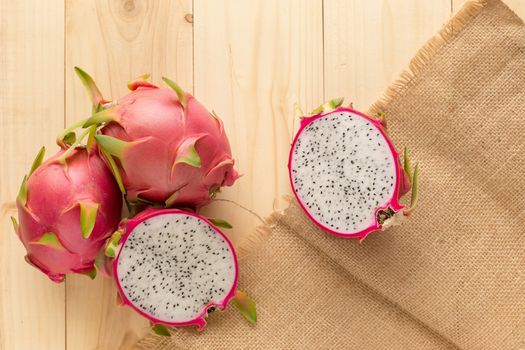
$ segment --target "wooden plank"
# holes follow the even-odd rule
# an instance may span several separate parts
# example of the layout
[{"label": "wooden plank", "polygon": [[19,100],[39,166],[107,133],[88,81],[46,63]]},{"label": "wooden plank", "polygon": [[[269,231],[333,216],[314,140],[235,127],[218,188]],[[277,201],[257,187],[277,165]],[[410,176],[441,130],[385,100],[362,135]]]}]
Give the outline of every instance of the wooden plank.
[{"label": "wooden plank", "polygon": [[59,148],[54,144],[57,133],[63,128],[64,113],[63,96],[63,35],[64,16],[63,3],[59,1],[39,2],[26,0],[14,1],[0,0],[0,7],[0,92],[0,118],[1,132],[0,153],[2,160],[0,171],[0,305],[1,312],[0,331],[0,349],[64,349],[65,311],[65,284],[54,284],[42,273],[24,262],[25,249],[13,231],[10,216],[16,216],[15,199],[23,176],[28,172],[32,162],[41,146],[46,146],[49,155],[55,153]]},{"label": "wooden plank", "polygon": [[[215,110],[223,119],[239,172],[244,174],[233,187],[223,189],[220,198],[225,198],[256,212],[260,216],[265,217],[275,209],[282,209],[286,205],[281,196],[290,192],[287,167],[289,147],[298,121],[293,118],[294,104],[299,104],[304,110],[309,110],[323,101],[323,88],[322,1],[288,1],[270,0],[250,1],[232,0],[210,1],[196,0],[194,4],[195,22],[194,26],[195,48],[194,68],[195,72],[195,96],[209,108]],[[260,220],[246,210],[230,203],[216,202],[204,210],[211,215],[221,217],[233,223],[234,228],[230,234],[237,243],[246,235],[253,233],[255,227],[261,224]]]},{"label": "wooden plank", "polygon": [[[503,0],[503,2],[519,16],[523,19],[525,19],[525,1],[521,0]],[[456,12],[468,1],[466,0],[452,0],[453,11]]]},{"label": "wooden plank", "polygon": [[357,109],[366,110],[383,92],[390,82],[396,79],[422,45],[435,34],[450,17],[451,9],[451,0],[437,0],[429,1],[407,0],[403,1],[391,0],[324,0],[325,92],[327,98],[345,96],[347,102],[353,101]]},{"label": "wooden plank", "polygon": [[[128,93],[126,83],[134,77],[151,72],[153,82],[160,84],[163,75],[176,79],[182,87],[192,92],[193,67],[192,62],[193,45],[191,17],[184,18],[192,11],[192,0],[170,1],[116,1],[104,0],[98,1],[68,0],[66,4],[66,111],[68,124],[88,116],[90,112],[90,102],[82,86],[74,74],[73,67],[79,65],[94,77],[106,98],[113,99]],[[112,280],[99,277],[93,282],[82,276],[70,276],[67,283],[67,346],[71,349],[128,349],[143,335],[149,331],[148,322],[130,309],[115,306],[116,288]]]}]

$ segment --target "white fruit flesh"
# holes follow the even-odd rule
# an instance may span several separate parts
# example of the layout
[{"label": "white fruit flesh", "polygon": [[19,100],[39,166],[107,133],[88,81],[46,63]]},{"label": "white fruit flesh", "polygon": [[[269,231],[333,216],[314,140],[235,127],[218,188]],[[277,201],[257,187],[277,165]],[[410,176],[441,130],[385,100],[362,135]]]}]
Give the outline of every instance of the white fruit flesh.
[{"label": "white fruit flesh", "polygon": [[396,179],[395,157],[384,137],[376,126],[362,116],[346,111],[344,112],[333,112],[313,121],[304,128],[298,137],[292,150],[291,167],[291,176],[293,188],[297,196],[307,211],[317,222],[335,232],[342,234],[352,234],[365,229],[376,221],[376,208],[387,206],[394,194]]},{"label": "white fruit flesh", "polygon": [[156,319],[168,322],[185,322],[195,319],[209,303],[219,303],[227,296],[235,282],[236,272],[235,258],[226,240],[207,223],[197,217],[185,214],[170,213],[151,217],[135,227],[122,247],[117,266],[118,279],[126,298],[138,309]]}]

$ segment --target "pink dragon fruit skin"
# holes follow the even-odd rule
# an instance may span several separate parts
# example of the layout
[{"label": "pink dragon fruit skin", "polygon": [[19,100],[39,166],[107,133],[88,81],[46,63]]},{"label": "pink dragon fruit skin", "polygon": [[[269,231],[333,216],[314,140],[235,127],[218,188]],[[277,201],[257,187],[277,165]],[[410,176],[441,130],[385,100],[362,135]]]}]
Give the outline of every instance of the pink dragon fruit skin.
[{"label": "pink dragon fruit skin", "polygon": [[65,165],[61,161],[61,157],[65,151],[61,151],[34,170],[23,184],[17,202],[19,225],[14,224],[18,235],[27,250],[26,261],[38,268],[55,282],[61,282],[67,273],[83,273],[93,277],[96,272],[94,266],[95,260],[106,240],[113,232],[119,223],[122,205],[121,193],[111,173],[102,159],[93,150],[90,154],[85,148],[75,148],[65,159]]},{"label": "pink dragon fruit skin", "polygon": [[[220,119],[208,111],[191,95],[176,89],[160,88],[144,81],[129,84],[132,92],[119,100],[112,106],[94,115],[84,126],[102,121],[107,123],[96,138],[102,149],[116,158],[120,175],[129,201],[133,202],[141,200],[164,204],[168,207],[173,206],[197,208],[210,202],[215,192],[222,186],[231,186],[238,177],[231,154],[230,146]],[[165,78],[168,84],[175,84]]]}]

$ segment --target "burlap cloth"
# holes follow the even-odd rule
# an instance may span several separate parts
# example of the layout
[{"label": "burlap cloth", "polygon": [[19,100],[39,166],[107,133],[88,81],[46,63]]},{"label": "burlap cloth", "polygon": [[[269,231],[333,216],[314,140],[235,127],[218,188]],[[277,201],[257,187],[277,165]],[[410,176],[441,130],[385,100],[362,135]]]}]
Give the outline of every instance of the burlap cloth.
[{"label": "burlap cloth", "polygon": [[409,145],[421,166],[420,205],[413,217],[402,226],[371,235],[363,243],[333,237],[316,229],[293,201],[283,214],[274,214],[264,234],[255,241],[256,251],[241,260],[240,287],[248,291],[257,302],[259,322],[252,328],[235,310],[211,315],[206,331],[178,330],[171,338],[147,337],[136,347],[146,349],[511,349],[525,349],[525,234],[523,228],[525,213],[525,32],[523,22],[499,1],[471,2],[456,16],[416,56],[407,70],[370,112],[383,111],[388,115],[390,133],[397,145]]}]

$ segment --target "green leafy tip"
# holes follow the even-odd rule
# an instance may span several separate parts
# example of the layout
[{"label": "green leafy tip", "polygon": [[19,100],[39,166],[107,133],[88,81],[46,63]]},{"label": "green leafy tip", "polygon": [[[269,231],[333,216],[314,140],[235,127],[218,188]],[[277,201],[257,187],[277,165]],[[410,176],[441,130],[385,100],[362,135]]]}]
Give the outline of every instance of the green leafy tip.
[{"label": "green leafy tip", "polygon": [[107,257],[114,258],[117,256],[117,253],[120,242],[120,240],[122,236],[122,232],[120,231],[115,231],[108,241],[107,241],[105,249],[105,254]]},{"label": "green leafy tip", "polygon": [[148,206],[156,206],[158,203],[155,202],[141,197],[140,198],[141,194],[140,192],[137,196],[136,200],[136,204],[137,203]]},{"label": "green leafy tip", "polygon": [[211,113],[212,116],[218,124],[219,125],[220,133],[222,134],[224,130],[223,127],[223,123],[221,119],[218,115],[213,109]]},{"label": "green leafy tip", "polygon": [[387,127],[386,113],[382,111],[376,113],[376,120],[379,121],[380,124],[385,131],[386,131]]},{"label": "green leafy tip", "polygon": [[309,114],[314,115],[324,112],[327,112],[337,108],[341,106],[344,101],[344,98],[340,97],[342,98],[336,98],[329,101],[323,104],[316,108]]},{"label": "green leafy tip", "polygon": [[95,266],[97,270],[101,270],[105,275],[106,270],[107,270],[105,265],[106,261],[106,258],[104,253],[101,249],[96,257],[94,262],[94,266]]},{"label": "green leafy tip", "polygon": [[409,209],[407,210],[407,214],[410,214],[417,206],[419,194],[418,191],[418,181],[419,169],[418,164],[416,164],[414,170],[412,180],[411,204]]},{"label": "green leafy tip", "polygon": [[303,111],[300,107],[298,103],[295,103],[293,112],[294,120],[297,119],[302,119],[305,117],[305,113]]},{"label": "green leafy tip", "polygon": [[89,118],[86,120],[82,127],[85,128],[89,127],[93,125],[97,125],[113,121],[118,121],[120,117],[118,113],[117,107],[111,107],[113,108],[104,109],[94,114]]},{"label": "green leafy tip", "polygon": [[211,113],[214,118],[215,119],[219,121],[221,121],[221,120],[217,113],[216,113],[213,109]]},{"label": "green leafy tip", "polygon": [[176,83],[168,78],[164,77],[161,79],[173,90],[174,90],[178,97],[179,101],[184,109],[187,107],[186,102],[186,94],[182,88]]},{"label": "green leafy tip", "polygon": [[93,146],[96,142],[95,137],[97,131],[97,127],[98,126],[94,125],[89,128],[89,130],[88,139],[86,144],[86,148],[88,152],[89,153],[93,151],[94,150]]},{"label": "green leafy tip", "polygon": [[62,139],[62,141],[65,145],[70,146],[76,142],[76,133],[74,132],[67,132]]},{"label": "green leafy tip", "polygon": [[63,245],[60,242],[58,238],[55,234],[51,232],[48,232],[43,234],[41,238],[37,241],[33,242],[32,243],[46,246],[57,249],[64,249]]},{"label": "green leafy tip", "polygon": [[76,122],[71,125],[63,130],[57,137],[57,144],[63,148],[67,148],[68,146],[73,145],[76,141],[76,135],[74,131],[75,130],[83,125],[87,119],[83,119]]},{"label": "green leafy tip", "polygon": [[343,103],[344,102],[344,98],[342,97],[338,98],[335,98],[328,102],[330,108],[331,107],[333,109],[340,107]]},{"label": "green leafy tip", "polygon": [[209,221],[216,226],[222,228],[230,229],[234,227],[228,222],[226,220],[213,218],[209,218]]},{"label": "green leafy tip", "polygon": [[255,302],[243,291],[237,290],[233,300],[238,309],[242,316],[252,324],[255,325],[257,321],[257,317],[256,308]]},{"label": "green leafy tip", "polygon": [[150,75],[151,74],[144,74],[128,82],[127,86],[129,90],[133,91],[137,89],[140,86],[155,86],[146,81],[149,79]]},{"label": "green leafy tip", "polygon": [[403,163],[404,161],[403,165],[405,172],[407,175],[410,183],[412,184],[412,178],[413,176],[410,165],[410,161],[407,147],[405,146],[404,148]]},{"label": "green leafy tip", "polygon": [[176,158],[173,166],[180,163],[184,163],[194,167],[200,168],[201,164],[201,159],[199,155],[196,150],[196,142],[205,135],[198,135],[196,136],[191,136],[186,139],[178,148]]},{"label": "green leafy tip", "polygon": [[110,136],[104,135],[95,135],[95,139],[101,148],[108,153],[118,158],[122,158],[125,153],[123,152],[133,144],[130,142],[123,141],[119,139]]},{"label": "green leafy tip", "polygon": [[12,222],[13,228],[14,230],[17,234],[18,236],[18,230],[19,228],[17,220],[12,216],[10,217]]},{"label": "green leafy tip", "polygon": [[167,326],[160,324],[156,324],[151,327],[151,328],[155,334],[159,335],[160,336],[170,337],[171,335],[171,334]]},{"label": "green leafy tip", "polygon": [[80,272],[77,273],[84,275],[88,277],[92,280],[96,279],[97,271],[95,267],[92,267],[91,269]]},{"label": "green leafy tip", "polygon": [[38,153],[32,164],[29,174],[29,176],[42,164],[45,154],[45,147],[42,147]]},{"label": "green leafy tip", "polygon": [[79,78],[86,89],[92,102],[93,108],[97,109],[99,105],[107,101],[105,101],[100,91],[91,76],[85,72],[85,71],[78,67],[74,67],[75,72]]},{"label": "green leafy tip", "polygon": [[165,202],[165,207],[168,208],[172,206],[176,200],[178,196],[178,191],[176,191],[172,193]]},{"label": "green leafy tip", "polygon": [[90,130],[91,129],[87,129],[82,132],[77,140],[71,145],[57,158],[56,157],[54,161],[58,162],[62,164],[67,167],[67,160],[70,155],[75,151],[76,147],[80,145],[84,138],[89,134]]},{"label": "green leafy tip", "polygon": [[97,214],[99,207],[99,203],[85,202],[79,202],[80,210],[80,225],[83,239],[88,239],[92,232],[95,225]]},{"label": "green leafy tip", "polygon": [[120,190],[121,190],[121,193],[125,194],[126,192],[119,169],[116,163],[111,154],[103,150],[101,150],[102,156],[106,159],[109,164],[111,172],[112,172]]},{"label": "green leafy tip", "polygon": [[28,177],[26,174],[23,179],[22,183],[20,187],[18,195],[18,199],[24,207],[27,201],[27,183]]}]

